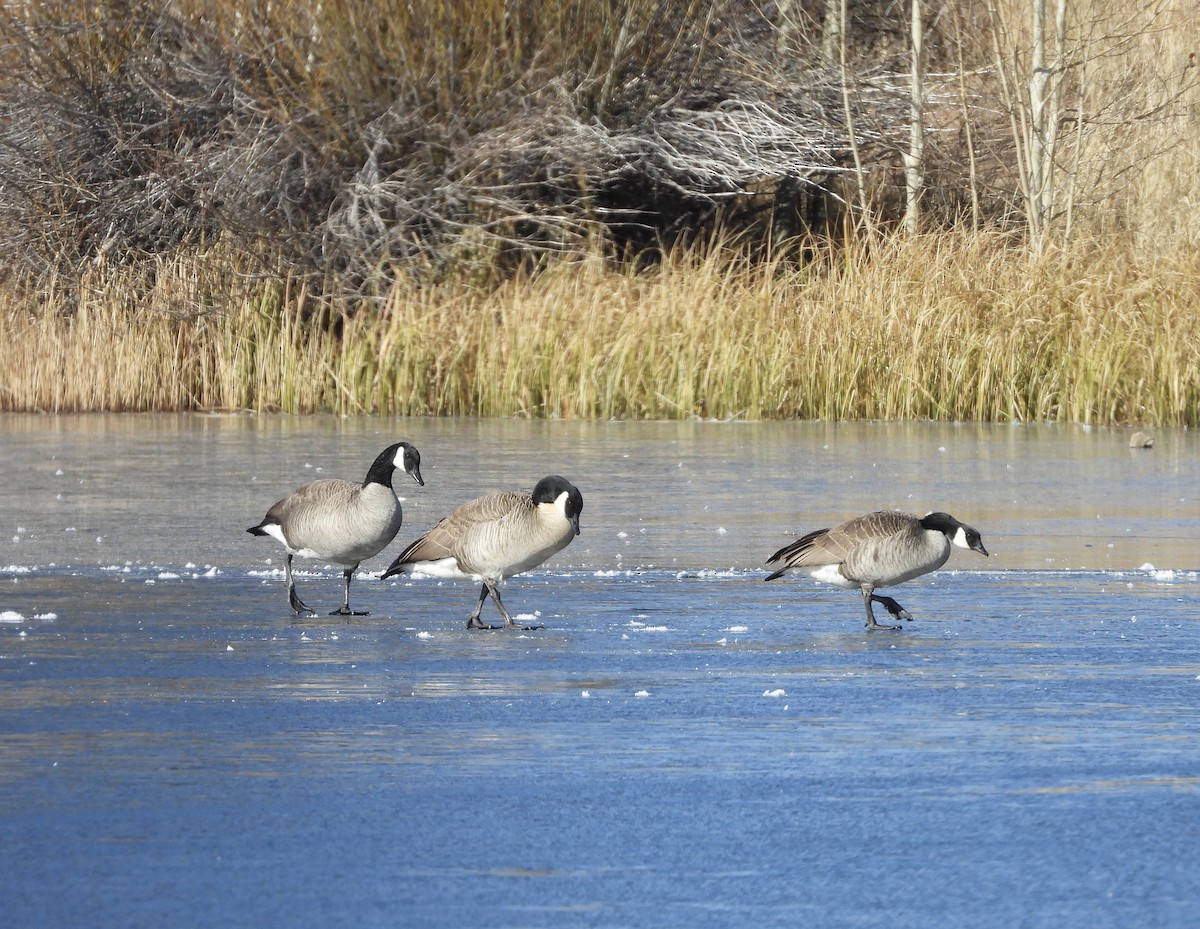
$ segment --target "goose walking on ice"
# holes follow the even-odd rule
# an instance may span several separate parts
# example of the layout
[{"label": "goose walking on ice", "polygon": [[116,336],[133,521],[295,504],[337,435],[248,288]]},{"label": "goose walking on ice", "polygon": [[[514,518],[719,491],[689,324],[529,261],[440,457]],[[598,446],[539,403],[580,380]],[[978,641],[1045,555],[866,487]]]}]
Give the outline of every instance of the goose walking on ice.
[{"label": "goose walking on ice", "polygon": [[935,512],[922,517],[894,511],[879,511],[845,521],[833,527],[814,531],[782,548],[768,559],[767,564],[780,566],[764,580],[774,580],[789,571],[803,572],[818,580],[850,589],[861,589],[866,609],[868,629],[901,629],[900,625],[883,627],[875,621],[872,602],[882,603],[896,619],[911,619],[911,615],[892,598],[875,594],[876,588],[896,585],[938,569],[948,561],[952,545],[988,555],[978,531],[945,513]]},{"label": "goose walking on ice", "polygon": [[292,559],[296,555],[343,565],[344,593],[341,607],[329,615],[369,615],[349,609],[349,592],[352,575],[361,562],[379,553],[394,539],[402,523],[402,508],[392,485],[394,471],[399,467],[419,485],[425,485],[420,470],[420,454],[409,442],[399,442],[389,446],[378,455],[361,484],[337,479],[322,479],[308,483],[274,504],[260,523],[246,530],[253,535],[274,537],[286,546],[286,580],[289,605],[297,615],[315,613],[297,597],[292,571]]},{"label": "goose walking on ice", "polygon": [[497,629],[480,621],[480,613],[489,594],[508,628],[539,629],[539,625],[518,627],[502,603],[499,588],[504,579],[536,567],[569,544],[580,533],[579,518],[584,504],[580,491],[562,476],[552,475],[541,479],[532,492],[506,491],[489,494],[462,505],[407,547],[382,575],[382,580],[403,573],[419,573],[442,578],[464,578],[483,583],[478,602],[467,620],[468,629]]}]

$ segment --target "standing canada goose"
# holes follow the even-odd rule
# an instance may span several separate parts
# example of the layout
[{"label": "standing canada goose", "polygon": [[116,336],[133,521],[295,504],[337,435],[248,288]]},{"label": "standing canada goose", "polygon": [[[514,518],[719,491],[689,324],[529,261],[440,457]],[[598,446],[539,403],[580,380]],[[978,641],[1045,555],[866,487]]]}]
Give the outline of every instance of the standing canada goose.
[{"label": "standing canada goose", "polygon": [[360,562],[377,554],[394,539],[402,523],[402,509],[392,484],[394,469],[401,468],[420,485],[425,485],[419,469],[420,454],[409,442],[398,442],[383,450],[373,462],[362,484],[336,479],[323,479],[308,483],[274,504],[260,523],[246,530],[255,536],[271,536],[286,545],[286,578],[289,605],[298,615],[315,613],[297,597],[292,572],[293,555],[315,558],[344,565],[344,595],[341,607],[329,615],[370,615],[350,610],[349,591],[351,579]]},{"label": "standing canada goose", "polygon": [[941,512],[931,513],[922,518],[896,511],[879,511],[849,520],[833,527],[812,532],[776,552],[766,563],[783,565],[764,580],[774,580],[790,570],[803,571],[818,580],[850,589],[861,589],[866,608],[868,629],[900,629],[901,625],[880,627],[873,616],[872,601],[882,603],[896,619],[911,619],[911,615],[892,598],[874,594],[875,588],[896,585],[940,568],[949,559],[951,544],[988,555],[978,531]]},{"label": "standing canada goose", "polygon": [[[489,494],[462,505],[407,547],[381,576],[381,580],[403,573],[419,572],[441,578],[467,578],[483,583],[479,599],[466,624],[469,629],[494,629],[480,621],[480,612],[489,593],[509,628],[518,627],[503,605],[498,588],[505,578],[532,569],[569,544],[580,532],[579,519],[583,504],[581,492],[562,476],[552,475],[541,479],[532,492],[506,491]],[[542,628],[538,625],[519,627],[525,629]]]}]

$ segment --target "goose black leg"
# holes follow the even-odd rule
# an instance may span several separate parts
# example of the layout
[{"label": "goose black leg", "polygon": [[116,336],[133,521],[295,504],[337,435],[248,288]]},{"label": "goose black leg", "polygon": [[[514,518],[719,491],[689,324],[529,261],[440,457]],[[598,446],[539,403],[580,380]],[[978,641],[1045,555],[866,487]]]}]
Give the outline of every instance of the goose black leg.
[{"label": "goose black leg", "polygon": [[329,615],[333,616],[337,615],[348,616],[362,616],[369,615],[369,611],[354,611],[350,609],[349,602],[349,591],[352,574],[355,569],[354,567],[349,567],[344,569],[343,575],[344,579],[344,596],[342,605],[338,610],[332,611]]},{"label": "goose black leg", "polygon": [[480,614],[489,592],[488,585],[485,583],[482,587],[478,603],[470,615],[467,624],[467,629],[481,629],[488,630],[502,628],[498,626],[492,626],[482,622],[480,618]]},{"label": "goose black leg", "polygon": [[867,615],[867,621],[866,626],[868,631],[883,630],[897,631],[901,629],[901,625],[887,626],[878,624],[873,616],[872,601],[877,600],[887,605],[887,601],[899,608],[895,601],[890,598],[875,595],[873,584],[863,584],[862,589]]},{"label": "goose black leg", "polygon": [[544,628],[543,624],[525,625],[519,625],[513,620],[505,608],[501,600],[498,588],[494,585],[489,585],[488,588],[492,597],[505,621],[506,627],[513,629],[518,629],[524,631],[530,631]]},{"label": "goose black leg", "polygon": [[286,557],[285,568],[289,605],[297,615],[315,615],[315,612],[300,600],[296,592],[292,571],[292,565],[293,555],[289,552]]}]

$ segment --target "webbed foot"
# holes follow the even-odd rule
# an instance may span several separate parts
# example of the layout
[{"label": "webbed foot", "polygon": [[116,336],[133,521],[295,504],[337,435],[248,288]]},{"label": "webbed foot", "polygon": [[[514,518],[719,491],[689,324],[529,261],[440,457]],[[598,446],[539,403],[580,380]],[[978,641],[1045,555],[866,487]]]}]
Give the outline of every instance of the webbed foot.
[{"label": "webbed foot", "polygon": [[315,611],[310,608],[300,600],[295,591],[294,587],[289,588],[289,606],[298,616],[305,615],[311,616],[316,615]]},{"label": "webbed foot", "polygon": [[884,605],[891,615],[898,620],[912,620],[912,615],[906,610],[894,599],[890,597],[879,595],[873,595],[872,599]]}]

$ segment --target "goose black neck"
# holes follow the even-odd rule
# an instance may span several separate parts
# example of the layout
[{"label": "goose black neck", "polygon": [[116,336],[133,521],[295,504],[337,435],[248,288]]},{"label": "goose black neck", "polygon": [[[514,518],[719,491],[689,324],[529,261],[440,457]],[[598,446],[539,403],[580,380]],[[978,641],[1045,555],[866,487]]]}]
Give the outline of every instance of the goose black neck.
[{"label": "goose black neck", "polygon": [[395,459],[401,443],[395,443],[382,451],[373,462],[363,483],[364,487],[373,483],[377,483],[389,488],[393,487],[393,477],[395,469]]},{"label": "goose black neck", "polygon": [[944,512],[933,512],[920,519],[921,526],[928,530],[940,531],[948,536],[952,535],[962,526],[955,518]]}]

